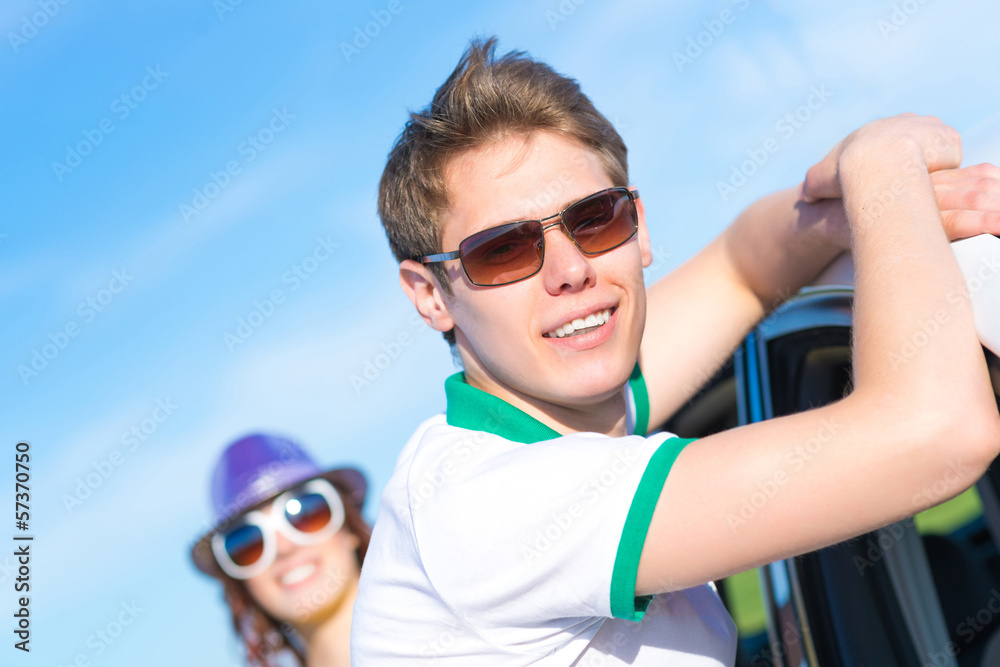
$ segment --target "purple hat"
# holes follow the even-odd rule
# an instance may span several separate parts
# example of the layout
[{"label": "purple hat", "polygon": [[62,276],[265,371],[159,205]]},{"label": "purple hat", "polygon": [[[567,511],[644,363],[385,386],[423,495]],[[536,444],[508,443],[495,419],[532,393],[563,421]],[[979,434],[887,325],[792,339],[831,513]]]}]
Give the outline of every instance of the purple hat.
[{"label": "purple hat", "polygon": [[366,494],[366,480],[361,472],[353,468],[339,468],[324,472],[301,447],[291,440],[264,434],[252,434],[230,444],[221,455],[213,471],[211,481],[211,498],[216,529],[203,536],[192,548],[191,556],[198,568],[209,575],[218,576],[221,572],[212,553],[210,543],[212,534],[231,520],[253,507],[278,495],[297,484],[319,477],[327,479],[360,511]]}]

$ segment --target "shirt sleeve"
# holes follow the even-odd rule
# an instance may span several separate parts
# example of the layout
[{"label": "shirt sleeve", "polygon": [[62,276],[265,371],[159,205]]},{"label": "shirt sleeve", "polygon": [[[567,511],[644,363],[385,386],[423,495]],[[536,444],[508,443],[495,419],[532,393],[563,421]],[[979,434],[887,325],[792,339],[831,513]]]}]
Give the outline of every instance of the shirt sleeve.
[{"label": "shirt sleeve", "polygon": [[639,365],[637,361],[626,385],[627,389],[627,428],[629,434],[644,436],[648,435],[650,406],[647,386]]},{"label": "shirt sleeve", "polygon": [[542,633],[572,626],[572,620],[614,616],[635,621],[642,617],[648,600],[634,597],[637,567],[649,524],[665,480],[676,457],[688,442],[663,432],[647,439],[639,436],[612,438],[597,434],[578,434],[530,444],[514,443],[490,434],[438,426],[435,445],[414,458],[408,482],[413,531],[427,576],[444,602],[482,634],[522,625]]},{"label": "shirt sleeve", "polygon": [[628,512],[617,551],[611,583],[611,596],[610,603],[612,615],[627,620],[640,621],[652,596],[634,597],[638,565],[650,523],[666,478],[674,462],[684,447],[694,440],[673,437],[662,443],[651,458],[641,478]]}]

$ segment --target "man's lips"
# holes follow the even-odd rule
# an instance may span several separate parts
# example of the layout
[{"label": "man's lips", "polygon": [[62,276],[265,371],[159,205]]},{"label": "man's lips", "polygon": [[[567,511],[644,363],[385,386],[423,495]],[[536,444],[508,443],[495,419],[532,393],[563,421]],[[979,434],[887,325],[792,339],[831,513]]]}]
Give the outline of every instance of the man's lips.
[{"label": "man's lips", "polygon": [[571,337],[589,333],[606,324],[610,319],[617,306],[606,308],[600,308],[586,314],[574,317],[553,329],[543,334],[543,337],[552,338],[558,338]]}]

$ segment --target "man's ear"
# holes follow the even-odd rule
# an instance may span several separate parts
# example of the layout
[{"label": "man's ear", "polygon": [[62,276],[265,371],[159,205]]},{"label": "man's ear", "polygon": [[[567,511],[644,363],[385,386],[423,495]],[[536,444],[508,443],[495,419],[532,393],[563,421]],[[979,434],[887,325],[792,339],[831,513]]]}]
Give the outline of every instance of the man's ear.
[{"label": "man's ear", "polygon": [[434,329],[441,332],[446,332],[454,328],[454,322],[447,307],[442,290],[435,277],[426,265],[407,259],[400,263],[399,272],[401,286],[403,290],[410,299],[425,322]]},{"label": "man's ear", "polygon": [[638,228],[637,232],[641,255],[643,268],[648,268],[652,263],[652,252],[648,230],[645,221],[644,205],[641,198],[637,198],[635,201],[638,217]]}]

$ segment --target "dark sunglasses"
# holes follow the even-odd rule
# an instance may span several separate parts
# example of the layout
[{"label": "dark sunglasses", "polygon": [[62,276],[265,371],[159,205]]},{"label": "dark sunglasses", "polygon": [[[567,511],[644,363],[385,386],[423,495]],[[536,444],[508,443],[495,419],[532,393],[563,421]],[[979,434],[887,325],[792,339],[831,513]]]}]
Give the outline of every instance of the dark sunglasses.
[{"label": "dark sunglasses", "polygon": [[[583,254],[594,256],[621,246],[634,236],[638,228],[638,217],[635,200],[639,198],[639,192],[625,187],[614,187],[591,195],[546,218],[507,223],[478,232],[464,239],[455,251],[419,257],[417,261],[425,264],[460,259],[466,275],[473,284],[479,286],[501,286],[524,280],[536,274],[542,268],[544,257],[544,232],[555,226],[562,225]],[[554,218],[561,218],[558,222],[543,224]]]},{"label": "dark sunglasses", "polygon": [[253,510],[242,516],[225,529],[215,533],[212,537],[211,544],[216,560],[225,573],[236,579],[247,579],[264,572],[274,561],[277,549],[277,531],[281,532],[294,543],[301,545],[317,544],[329,538],[344,525],[345,511],[339,494],[327,479],[318,478],[283,493],[269,503],[269,511]]}]

